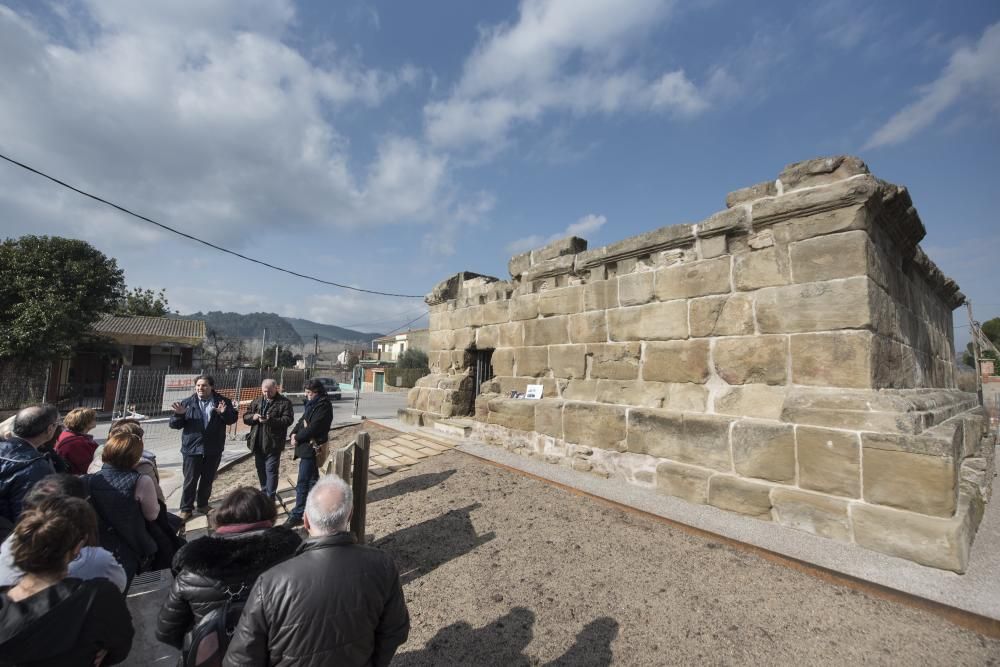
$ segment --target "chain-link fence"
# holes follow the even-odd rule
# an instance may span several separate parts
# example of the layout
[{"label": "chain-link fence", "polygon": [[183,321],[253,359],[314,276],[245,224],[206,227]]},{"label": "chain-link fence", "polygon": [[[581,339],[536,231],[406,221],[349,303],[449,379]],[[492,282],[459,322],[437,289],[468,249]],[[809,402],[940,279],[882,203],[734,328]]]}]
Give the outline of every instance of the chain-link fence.
[{"label": "chain-link fence", "polygon": [[0,361],[0,411],[7,412],[12,412],[26,406],[41,403],[46,397],[47,364],[38,363],[29,363],[10,360]]}]

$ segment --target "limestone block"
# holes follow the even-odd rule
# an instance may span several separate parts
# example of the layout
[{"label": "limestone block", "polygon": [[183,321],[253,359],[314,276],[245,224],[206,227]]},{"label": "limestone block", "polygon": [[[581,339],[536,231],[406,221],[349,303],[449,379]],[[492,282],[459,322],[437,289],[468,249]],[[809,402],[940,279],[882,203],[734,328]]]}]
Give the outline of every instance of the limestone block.
[{"label": "limestone block", "polygon": [[528,384],[540,384],[543,388],[543,396],[548,397],[559,397],[559,391],[556,379],[550,378],[497,376],[492,379],[489,390],[507,398],[512,391],[520,393],[525,393]]},{"label": "limestone block", "polygon": [[660,408],[670,391],[670,385],[654,382],[607,380],[598,380],[596,401],[602,403]]},{"label": "limestone block", "polygon": [[790,339],[790,352],[793,383],[804,385],[861,388],[872,387],[874,374],[872,364],[873,334],[866,331],[845,331],[841,332],[793,335]]},{"label": "limestone block", "polygon": [[499,348],[494,351],[491,358],[491,363],[493,367],[494,376],[512,376],[514,373],[514,362],[515,348]]},{"label": "limestone block", "polygon": [[641,305],[650,302],[653,297],[653,290],[654,274],[650,271],[626,274],[618,278],[619,300],[620,306],[628,306]]},{"label": "limestone block", "polygon": [[728,472],[732,469],[729,442],[730,419],[709,415],[686,414],[665,410],[634,408],[629,410],[628,451],[693,464]]},{"label": "limestone block", "polygon": [[456,329],[453,331],[454,337],[453,339],[454,349],[460,351],[465,350],[475,345],[476,335],[476,329],[469,327],[470,328]]},{"label": "limestone block", "polygon": [[475,330],[475,342],[477,350],[497,348],[499,344],[499,325],[486,325]]},{"label": "limestone block", "polygon": [[786,369],[789,349],[788,336],[763,335],[759,336],[720,339],[714,342],[713,361],[717,374],[729,384],[735,385],[757,383],[776,385],[784,384],[787,379]]},{"label": "limestone block", "polygon": [[586,358],[586,345],[580,344],[573,345],[553,345],[548,348],[549,354],[548,364],[555,377],[569,379],[581,379],[585,376]]},{"label": "limestone block", "polygon": [[488,405],[489,412],[487,421],[491,424],[497,424],[504,427],[523,431],[533,431],[535,422],[534,413],[536,401],[521,399],[512,399],[500,397],[489,400]]},{"label": "limestone block", "polygon": [[526,295],[518,296],[510,300],[510,317],[511,321],[532,320],[538,317],[538,294],[527,294]]},{"label": "limestone block", "polygon": [[538,311],[542,316],[560,315],[580,313],[583,309],[583,285],[566,287],[544,291],[538,294]]},{"label": "limestone block", "polygon": [[597,400],[598,384],[599,380],[569,380],[562,392],[562,396],[567,400],[592,402]]},{"label": "limestone block", "polygon": [[761,333],[788,333],[825,331],[868,327],[872,323],[869,305],[869,278],[862,276],[845,280],[800,284],[777,287],[763,288],[756,293],[756,315]]},{"label": "limestone block", "polygon": [[568,332],[568,318],[564,316],[560,316],[542,319],[528,320],[524,322],[524,335],[525,345],[532,346],[541,346],[567,343],[569,339]]},{"label": "limestone block", "polygon": [[416,405],[419,394],[420,388],[418,387],[413,387],[407,391],[407,405],[413,409]]},{"label": "limestone block", "polygon": [[494,301],[490,301],[480,307],[482,314],[482,322],[484,325],[505,323],[510,321],[510,300],[505,299]]},{"label": "limestone block", "polygon": [[794,426],[789,425],[752,421],[737,421],[733,427],[731,437],[733,457],[736,472],[744,476],[764,479],[776,482],[794,483],[796,471]]},{"label": "limestone block", "polygon": [[817,225],[815,220],[808,220],[825,214],[842,212],[858,208],[877,193],[880,187],[878,179],[870,177],[838,182],[826,188],[790,192],[778,197],[756,200],[752,205],[752,221],[755,230],[784,221],[793,220],[789,227],[803,227],[797,232],[806,234],[795,239],[864,227],[859,226],[827,225]]},{"label": "limestone block", "polygon": [[636,257],[648,256],[661,251],[692,245],[695,241],[694,226],[689,224],[679,224],[666,226],[628,238],[600,248],[582,253],[577,257],[578,266],[589,269],[597,265],[616,263],[620,274],[631,272],[628,264],[634,264]]},{"label": "limestone block", "polygon": [[664,301],[730,292],[730,258],[726,256],[718,258],[669,266],[655,272],[654,294],[659,300]]},{"label": "limestone block", "polygon": [[489,409],[488,402],[497,396],[496,394],[488,393],[483,393],[476,397],[475,404],[475,412],[474,417],[477,421],[486,422],[488,421]]},{"label": "limestone block", "polygon": [[728,475],[719,474],[710,478],[708,504],[726,510],[748,515],[763,520],[771,521],[771,509],[770,492],[773,487],[765,483],[751,481]]},{"label": "limestone block", "polygon": [[866,232],[861,229],[807,239],[791,244],[790,253],[793,280],[797,283],[805,283],[866,275],[868,271],[868,260],[870,243]]},{"label": "limestone block", "polygon": [[833,498],[823,495],[783,488],[773,488],[770,493],[774,520],[782,525],[831,539],[847,542],[851,542],[851,529],[847,501]]},{"label": "limestone block", "polygon": [[481,326],[484,322],[483,315],[484,317],[483,307],[478,305],[464,308],[454,311],[453,316],[453,325],[456,330],[463,328]]},{"label": "limestone block", "polygon": [[513,348],[515,361],[515,372],[517,376],[524,377],[538,377],[546,374],[548,369],[548,347],[522,347],[520,348]]},{"label": "limestone block", "polygon": [[543,399],[536,402],[535,413],[535,421],[534,430],[539,433],[559,439],[563,438],[562,408],[564,403],[560,400],[552,399]]},{"label": "limestone block", "polygon": [[625,451],[626,425],[626,409],[622,407],[588,403],[565,402],[564,407],[563,422],[566,442],[614,451]]},{"label": "limestone block", "polygon": [[610,339],[614,341],[666,340],[688,338],[687,306],[685,300],[675,300],[662,303],[653,303],[641,306],[615,309],[607,311],[608,331]]},{"label": "limestone block", "polygon": [[587,344],[587,354],[591,356],[590,377],[596,379],[634,380],[638,378],[641,347],[639,342],[623,343]]},{"label": "limestone block", "polygon": [[497,347],[519,347],[524,345],[524,326],[523,322],[512,322],[498,325],[498,342]]},{"label": "limestone block", "polygon": [[684,340],[682,341],[648,342],[645,346],[645,353],[642,365],[642,379],[649,381],[684,383],[705,383],[709,376],[709,350],[710,344],[708,340]]},{"label": "limestone block", "polygon": [[705,385],[690,383],[668,383],[669,391],[663,405],[666,409],[685,412],[705,412],[709,391]]},{"label": "limestone block", "polygon": [[732,208],[740,204],[764,197],[777,196],[776,181],[767,181],[744,188],[739,189],[729,193],[726,198],[726,203],[727,207]]},{"label": "limestone block", "polygon": [[735,289],[739,291],[753,290],[765,287],[785,285],[790,282],[790,264],[788,259],[786,246],[771,245],[762,249],[734,255],[733,274]]},{"label": "limestone block", "polygon": [[689,300],[689,316],[690,336],[695,337],[745,335],[754,333],[754,317],[752,296],[743,294],[729,294],[722,296],[713,296]]},{"label": "limestone block", "polygon": [[853,498],[860,497],[861,491],[860,468],[860,440],[858,434],[835,430],[809,427],[799,425],[796,429],[796,440],[798,467],[798,485],[803,488],[835,495]]},{"label": "limestone block", "polygon": [[572,255],[566,255],[543,261],[533,260],[532,266],[523,273],[521,279],[522,283],[530,283],[534,281],[540,281],[571,273],[575,265],[575,257]]},{"label": "limestone block", "polygon": [[454,334],[452,330],[442,330],[438,331],[431,331],[429,334],[429,345],[432,350],[441,351],[448,351],[454,349]]},{"label": "limestone block", "polygon": [[972,540],[979,523],[976,512],[964,504],[954,517],[941,518],[883,507],[858,503],[851,507],[851,516],[855,542],[863,547],[916,562],[928,566],[964,573],[967,569]]},{"label": "limestone block", "polygon": [[584,310],[589,311],[598,310],[603,311],[609,309],[618,307],[618,282],[616,278],[609,280],[600,280],[583,285]]},{"label": "limestone block", "polygon": [[841,155],[838,156],[818,158],[797,162],[786,166],[778,178],[786,192],[800,188],[827,185],[855,176],[870,173],[868,168],[864,162],[855,156]]},{"label": "limestone block", "polygon": [[783,386],[772,386],[757,384],[726,387],[720,389],[714,400],[715,413],[776,420],[782,415],[787,388]]},{"label": "limestone block", "polygon": [[531,266],[531,252],[530,251],[515,256],[510,259],[508,263],[509,272],[512,278],[516,279]]},{"label": "limestone block", "polygon": [[657,490],[668,495],[677,497],[691,503],[700,504],[706,504],[708,499],[708,486],[709,480],[716,472],[708,469],[669,461],[662,461],[657,464],[656,475]]},{"label": "limestone block", "polygon": [[606,315],[604,311],[594,311],[569,316],[569,335],[571,343],[599,343],[608,341],[608,336],[606,320]]},{"label": "limestone block", "polygon": [[956,446],[935,435],[913,435],[901,436],[888,434],[862,433],[862,477],[863,497],[869,503],[885,505],[929,515],[947,517],[955,512],[958,487],[958,464],[954,457]]},{"label": "limestone block", "polygon": [[421,411],[426,411],[428,408],[429,393],[431,389],[424,387],[419,387],[415,401],[411,404],[414,409]]},{"label": "limestone block", "polygon": [[728,245],[726,234],[720,234],[715,236],[704,238],[699,238],[696,244],[699,258],[704,259],[708,259],[718,257],[726,254]]},{"label": "limestone block", "polygon": [[532,262],[536,263],[553,259],[567,255],[573,255],[587,250],[587,240],[574,236],[568,236],[556,240],[540,248],[531,251]]}]

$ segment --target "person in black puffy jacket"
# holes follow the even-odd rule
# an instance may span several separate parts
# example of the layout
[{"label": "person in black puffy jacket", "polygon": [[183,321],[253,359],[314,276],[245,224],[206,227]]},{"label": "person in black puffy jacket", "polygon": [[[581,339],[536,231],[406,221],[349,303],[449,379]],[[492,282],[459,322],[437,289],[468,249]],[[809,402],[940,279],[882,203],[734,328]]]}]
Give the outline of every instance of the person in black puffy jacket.
[{"label": "person in black puffy jacket", "polygon": [[214,534],[194,540],[180,549],[175,557],[173,567],[176,574],[169,596],[160,611],[156,632],[157,640],[178,648],[183,647],[185,635],[210,612],[222,606],[228,597],[236,596],[244,598],[259,575],[272,566],[292,556],[302,540],[293,530],[273,526],[276,516],[275,504],[266,495],[251,487],[240,487],[229,493],[213,515]]}]

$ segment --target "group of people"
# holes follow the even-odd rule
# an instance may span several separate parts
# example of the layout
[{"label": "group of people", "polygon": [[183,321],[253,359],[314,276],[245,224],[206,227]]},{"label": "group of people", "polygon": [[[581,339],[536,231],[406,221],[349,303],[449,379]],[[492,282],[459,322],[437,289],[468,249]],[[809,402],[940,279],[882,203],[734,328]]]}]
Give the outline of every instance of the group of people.
[{"label": "group of people", "polygon": [[[395,565],[389,554],[357,544],[349,530],[353,499],[350,487],[337,476],[320,476],[334,411],[321,382],[307,383],[304,413],[296,423],[292,403],[267,379],[242,419],[251,428],[246,441],[254,456],[261,489],[240,487],[227,494],[213,511],[209,504],[226,437],[226,427],[238,419],[233,402],[215,392],[212,377],[201,376],[191,397],[174,405],[169,426],[182,430],[183,482],[179,517],[168,513],[154,456],[143,448],[144,431],[138,421],[125,419],[114,423],[102,447],[90,434],[97,422],[94,410],[74,409],[60,423],[57,409],[46,404],[21,410],[0,433],[0,661],[0,665],[112,665],[128,656],[134,632],[125,598],[134,576],[143,570],[170,568],[175,576],[169,596],[161,609],[156,634],[160,641],[182,649],[182,664],[280,665],[345,664],[386,665],[409,634],[409,618]],[[276,497],[281,455],[289,442],[300,465],[295,507],[283,525],[277,525]],[[210,534],[184,543],[181,526],[196,511],[210,513]],[[308,537],[303,541],[295,529],[303,526]]]}]

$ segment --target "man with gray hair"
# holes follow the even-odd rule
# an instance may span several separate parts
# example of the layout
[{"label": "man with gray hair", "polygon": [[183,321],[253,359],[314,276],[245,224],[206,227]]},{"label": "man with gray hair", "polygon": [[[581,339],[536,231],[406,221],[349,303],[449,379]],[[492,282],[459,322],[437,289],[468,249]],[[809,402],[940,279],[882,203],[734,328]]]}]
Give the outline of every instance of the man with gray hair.
[{"label": "man with gray hair", "polygon": [[280,460],[287,438],[287,432],[294,420],[294,411],[291,401],[279,392],[277,384],[274,379],[264,379],[261,385],[261,396],[254,398],[243,417],[243,422],[251,427],[247,439],[248,448],[253,452],[261,491],[273,499],[276,495]]},{"label": "man with gray hair", "polygon": [[12,432],[5,441],[0,442],[0,519],[5,519],[12,524],[16,522],[22,510],[23,499],[34,484],[44,477],[55,472],[51,463],[38,449],[51,439],[58,426],[58,410],[53,406],[45,404],[21,409],[14,418]]},{"label": "man with gray hair", "polygon": [[308,495],[303,523],[310,537],[302,544],[293,558],[268,570],[258,578],[251,591],[225,657],[224,665],[369,665],[383,667],[389,664],[398,647],[405,642],[409,631],[409,617],[395,564],[390,555],[372,547],[357,545],[352,534],[348,531],[353,499],[350,487],[336,475],[320,477]]}]

